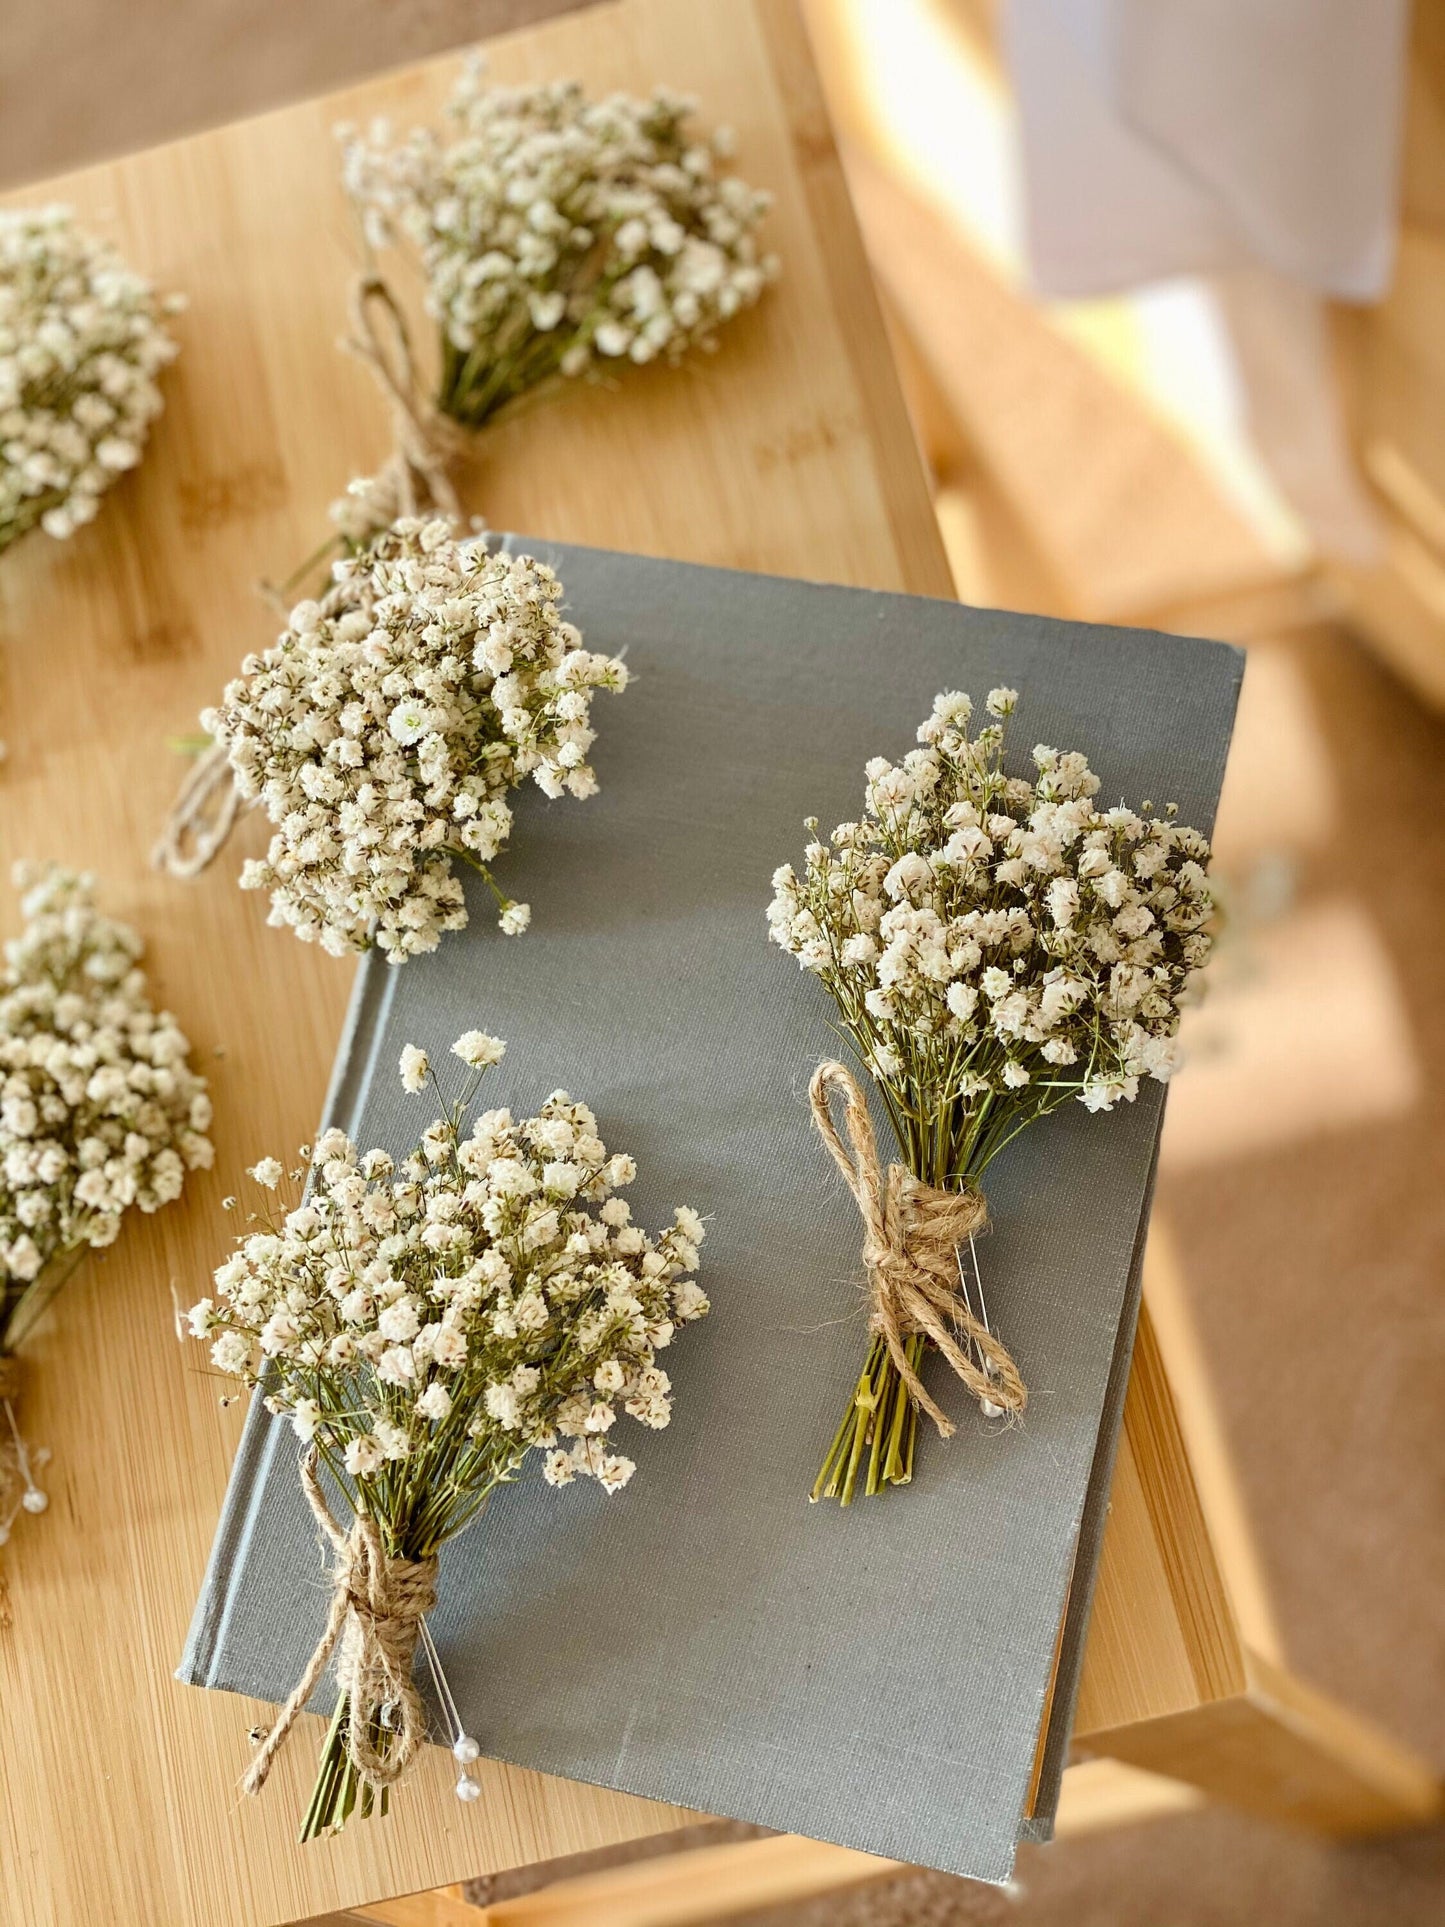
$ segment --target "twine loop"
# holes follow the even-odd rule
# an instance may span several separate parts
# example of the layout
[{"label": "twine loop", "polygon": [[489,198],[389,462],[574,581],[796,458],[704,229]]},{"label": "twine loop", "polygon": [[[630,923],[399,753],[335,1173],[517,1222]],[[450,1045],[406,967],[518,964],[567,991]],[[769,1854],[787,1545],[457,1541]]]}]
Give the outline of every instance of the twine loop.
[{"label": "twine loop", "polygon": [[[862,1254],[871,1293],[870,1331],[883,1338],[892,1362],[917,1405],[931,1417],[942,1437],[950,1437],[956,1429],[925,1388],[908,1357],[903,1338],[912,1333],[926,1334],[976,1400],[1021,1414],[1027,1402],[1027,1391],[1009,1351],[974,1316],[961,1288],[958,1248],[987,1224],[987,1207],[979,1190],[946,1191],[931,1186],[894,1161],[884,1171],[864,1094],[847,1066],[832,1060],[819,1064],[808,1091],[814,1121],[856,1201],[863,1224]],[[846,1144],[833,1119],[833,1095],[843,1097]],[[974,1349],[971,1357],[960,1337]]]},{"label": "twine loop", "polygon": [[[241,1782],[246,1794],[259,1793],[280,1750],[335,1652],[337,1685],[348,1701],[347,1750],[358,1777],[377,1791],[398,1781],[427,1736],[427,1715],[413,1678],[413,1661],[422,1623],[435,1604],[437,1561],[434,1556],[419,1562],[388,1556],[375,1521],[358,1512],[349,1532],[343,1531],[327,1505],[317,1474],[317,1454],[313,1445],[300,1458],[301,1483],[314,1517],[335,1551],[332,1601],[324,1632],[272,1728],[265,1737]],[[397,1710],[384,1754],[372,1744],[371,1730],[386,1704]]]},{"label": "twine loop", "polygon": [[182,785],[151,854],[152,866],[178,878],[192,880],[208,867],[229,838],[243,803],[225,745],[215,742],[198,757]]},{"label": "twine loop", "polygon": [[402,516],[445,515],[461,522],[461,507],[449,467],[467,445],[463,432],[423,397],[405,318],[392,290],[378,274],[359,275],[352,284],[349,308],[351,331],[342,345],[368,367],[391,405],[394,450],[370,484],[372,503],[383,527]]}]

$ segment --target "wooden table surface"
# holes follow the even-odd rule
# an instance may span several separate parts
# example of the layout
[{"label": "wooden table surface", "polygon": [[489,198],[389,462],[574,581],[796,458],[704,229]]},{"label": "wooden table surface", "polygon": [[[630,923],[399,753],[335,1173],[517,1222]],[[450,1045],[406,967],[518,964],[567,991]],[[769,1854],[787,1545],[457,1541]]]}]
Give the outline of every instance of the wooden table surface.
[{"label": "wooden table surface", "polygon": [[[105,906],[143,929],[157,996],[176,1011],[215,1087],[217,1167],[157,1218],[129,1222],[109,1254],[91,1256],[28,1347],[27,1433],[54,1448],[49,1515],[21,1521],[0,1565],[0,1920],[8,1927],[101,1921],[259,1927],[679,1825],[679,1810],[498,1765],[483,1765],[485,1798],[463,1810],[444,1751],[422,1760],[388,1818],[298,1851],[291,1837],[314,1757],[307,1733],[285,1753],[262,1800],[242,1804],[235,1790],[259,1707],[173,1681],[242,1418],[220,1406],[201,1354],[174,1341],[170,1289],[193,1301],[228,1242],[219,1202],[259,1154],[293,1146],[314,1131],[353,970],[265,924],[265,901],[235,888],[239,858],[264,842],[254,820],[204,878],[189,886],[154,874],[146,857],[182,767],[166,746],[275,627],[250,585],[288,570],[325,532],[325,504],[386,449],[386,415],[364,369],[336,348],[354,257],[351,219],[337,184],[333,123],[387,112],[401,127],[433,115],[455,68],[447,61],[108,165],[12,199],[66,198],[163,286],[189,295],[166,404],[143,465],[106,499],[97,522],[64,545],[35,534],[0,561],[0,729],[12,751],[0,775],[0,857],[54,857],[99,872]],[[728,331],[717,355],[629,376],[617,392],[578,392],[490,436],[466,482],[467,501],[495,526],[710,563],[948,596],[952,585],[792,0],[621,0],[496,44],[491,69],[499,79],[584,75],[595,90],[666,83],[693,91],[739,134],[739,171],[776,194],[769,239],[785,263],[780,286]],[[1097,1730],[1180,1710],[1228,1686],[1222,1621],[1155,1358],[1136,1375],[1082,1706]]]}]

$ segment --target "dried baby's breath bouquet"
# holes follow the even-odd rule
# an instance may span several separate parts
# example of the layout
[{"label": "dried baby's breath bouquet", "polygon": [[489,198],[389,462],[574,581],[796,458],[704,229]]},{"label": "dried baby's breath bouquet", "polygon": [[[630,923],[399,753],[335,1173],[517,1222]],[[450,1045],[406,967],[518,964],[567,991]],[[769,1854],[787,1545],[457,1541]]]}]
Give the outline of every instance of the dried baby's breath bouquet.
[{"label": "dried baby's breath bouquet", "polygon": [[[355,305],[353,347],[369,361],[398,409],[398,456],[376,482],[359,484],[333,512],[348,543],[364,542],[413,496],[456,512],[444,471],[458,429],[480,430],[570,380],[608,378],[626,365],[681,358],[694,347],[712,347],[720,325],[756,301],[777,271],[776,260],[758,250],[757,230],[771,199],[723,170],[732,142],[724,129],[706,137],[691,127],[696,103],[661,88],[644,101],[616,93],[594,101],[573,81],[512,88],[486,86],[477,62],[468,65],[448,109],[454,137],[419,128],[395,146],[384,123],[364,135],[343,128],[343,181],[360,214],[370,248],[409,244],[425,279],[427,312],[439,327],[441,371],[433,400],[421,397],[397,302],[378,275],[362,280]],[[384,348],[371,318],[378,303],[391,323],[395,351]]]},{"label": "dried baby's breath bouquet", "polygon": [[[489,867],[512,830],[507,794],[529,778],[550,797],[595,795],[590,704],[598,688],[621,692],[629,680],[623,662],[584,650],[578,631],[560,616],[562,587],[551,568],[526,556],[494,555],[457,537],[453,523],[403,519],[365,550],[333,564],[334,586],[322,600],[300,602],[273,648],[249,659],[201,724],[216,744],[180,805],[158,859],[184,874],[202,866],[220,845],[237,802],[262,804],[275,829],[267,855],[244,865],[241,887],[271,892],[270,921],[338,955],[377,944],[394,964],[435,947],[443,932],[464,926],[467,916],[457,863],[478,870],[495,894],[504,933],[524,931],[531,912],[501,892]],[[195,830],[185,811],[219,781],[226,786],[228,811],[217,833],[204,837],[200,860],[176,857],[178,830]]]},{"label": "dried baby's breath bouquet", "polygon": [[[986,699],[990,720],[971,737],[972,702],[964,694],[942,693],[902,763],[869,762],[863,818],[809,843],[802,877],[787,865],[775,873],[770,936],[822,981],[889,1114],[904,1163],[881,1172],[862,1094],[843,1065],[823,1066],[813,1084],[814,1117],[860,1203],[873,1302],[873,1341],[856,1391],[813,1493],[850,1501],[861,1476],[867,1493],[910,1479],[919,1407],[948,1435],[953,1428],[922,1386],[919,1368],[931,1340],[983,1405],[1019,1412],[1027,1393],[1012,1360],[973,1308],[959,1250],[985,1222],[980,1183],[992,1159],[1028,1126],[1072,1099],[1097,1112],[1134,1099],[1144,1076],[1166,1081],[1175,1069],[1180,1008],[1210,953],[1209,843],[1153,807],[1097,809],[1099,782],[1082,754],[1036,746],[1032,781],[1004,773],[1004,736],[1018,693],[996,688]],[[830,1097],[843,1094],[850,1151],[831,1122]]]},{"label": "dried baby's breath bouquet", "polygon": [[101,494],[139,461],[151,422],[163,406],[156,376],[178,351],[161,318],[182,305],[178,297],[160,297],[147,280],[127,267],[109,246],[84,233],[66,206],[0,211],[0,550],[36,526],[62,540],[94,517]]},{"label": "dried baby's breath bouquet", "polygon": [[[438,1551],[537,1450],[550,1485],[588,1476],[615,1493],[635,1470],[610,1437],[619,1409],[653,1429],[670,1421],[670,1381],[654,1360],[680,1326],[704,1316],[709,1302],[693,1279],[704,1225],[687,1207],[657,1239],[632,1224],[629,1206],[615,1193],[636,1175],[631,1158],[606,1152],[589,1107],[558,1090],[526,1121],[496,1109],[471,1118],[481,1075],[504,1054],[502,1041],[472,1030],[452,1047],[468,1070],[456,1101],[446,1102],[423,1051],[408,1045],[400,1062],[404,1088],[420,1095],[433,1082],[444,1111],[400,1164],[378,1149],[363,1154],[340,1129],[326,1132],[310,1154],[310,1186],[297,1209],[264,1217],[216,1274],[219,1303],[205,1298],[190,1314],[194,1334],[211,1340],[213,1363],[261,1389],[269,1411],[288,1414],[304,1445],[302,1483],[337,1556],[332,1614],[315,1655],[245,1777],[247,1791],[258,1792],[292,1724],[338,1648],[338,1702],[301,1836],[306,1839],[381,1805],[426,1735],[426,1718],[411,1673],[418,1642],[441,1677],[424,1621],[434,1601]],[[457,1727],[458,1796],[475,1799],[481,1788],[465,1771],[479,1748]],[[353,1516],[349,1531],[337,1524],[318,1481],[324,1464]],[[282,1165],[267,1158],[251,1174],[265,1188],[281,1185]]]},{"label": "dried baby's breath bouquet", "polygon": [[153,1009],[139,962],[143,947],[136,933],[95,909],[92,878],[56,866],[18,865],[16,875],[26,927],[6,948],[0,984],[0,1402],[0,1541],[7,1535],[17,1507],[44,1509],[14,1417],[20,1370],[11,1350],[87,1250],[112,1244],[129,1207],[151,1213],[180,1195],[187,1171],[212,1163],[206,1081],[189,1068],[187,1040],[170,1014]]}]

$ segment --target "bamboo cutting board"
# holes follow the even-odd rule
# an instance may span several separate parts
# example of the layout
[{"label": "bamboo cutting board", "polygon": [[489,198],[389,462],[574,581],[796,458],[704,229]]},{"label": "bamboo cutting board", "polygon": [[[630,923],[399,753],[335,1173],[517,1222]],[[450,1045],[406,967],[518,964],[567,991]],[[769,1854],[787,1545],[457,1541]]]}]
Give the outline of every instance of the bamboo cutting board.
[{"label": "bamboo cutting board", "polygon": [[[389,1819],[299,1852],[291,1837],[312,1748],[292,1745],[264,1800],[242,1806],[234,1786],[246,1757],[244,1705],[173,1681],[242,1417],[171,1331],[170,1284],[190,1303],[228,1242],[219,1202],[259,1154],[296,1145],[314,1129],[353,971],[265,925],[263,901],[234,887],[240,857],[265,841],[253,821],[205,877],[188,887],[151,872],[146,856],[182,768],[165,746],[274,627],[251,584],[290,569],[325,532],[325,503],[386,451],[386,415],[363,368],[336,349],[354,257],[351,221],[337,183],[333,123],[386,112],[401,127],[434,114],[455,66],[445,61],[67,178],[11,199],[67,199],[163,287],[191,298],[148,457],[70,544],[33,536],[0,561],[0,730],[12,748],[0,778],[0,859],[47,855],[100,872],[104,906],[144,930],[157,996],[176,1011],[214,1085],[218,1166],[157,1218],[128,1224],[115,1248],[89,1259],[28,1348],[27,1433],[54,1449],[49,1515],[21,1522],[0,1563],[0,1923],[14,1927],[87,1920],[258,1927],[680,1825],[680,1811],[500,1766],[484,1766],[485,1798],[466,1811],[452,1797],[449,1755],[426,1758]],[[497,44],[491,66],[499,80],[584,75],[592,88],[680,86],[738,129],[740,171],[777,195],[768,238],[785,262],[780,286],[727,332],[717,356],[563,400],[494,434],[465,483],[468,505],[499,526],[704,562],[948,596],[951,583],[792,0],[620,0]],[[1193,1702],[1211,1639],[1180,1630],[1177,1559],[1161,1560],[1149,1495],[1172,1488],[1125,1446],[1126,1563],[1104,1554],[1105,1662],[1085,1678],[1085,1697],[1099,1726]]]}]

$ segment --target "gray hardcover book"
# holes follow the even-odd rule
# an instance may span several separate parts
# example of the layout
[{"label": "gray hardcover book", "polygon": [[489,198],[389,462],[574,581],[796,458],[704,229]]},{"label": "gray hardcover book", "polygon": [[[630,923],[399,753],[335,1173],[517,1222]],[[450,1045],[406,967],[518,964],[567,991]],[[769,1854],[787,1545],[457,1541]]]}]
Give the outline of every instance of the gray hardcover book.
[{"label": "gray hardcover book", "polygon": [[[990,1169],[991,1233],[981,1249],[991,1313],[1031,1387],[1022,1425],[990,1424],[935,1361],[934,1393],[962,1419],[950,1443],[921,1430],[914,1484],[841,1510],[806,1498],[865,1348],[858,1214],[808,1116],[810,1071],[839,1048],[826,993],[765,939],[771,871],[801,851],[804,817],[856,817],[867,758],[904,752],[939,689],[1022,691],[1015,741],[1085,749],[1112,799],[1178,801],[1184,821],[1211,827],[1242,673],[1240,653],[1224,646],[509,539],[555,565],[589,647],[624,654],[637,679],[623,698],[597,700],[599,796],[583,804],[524,795],[499,880],[534,907],[530,932],[503,938],[484,888],[472,893],[470,927],[400,968],[364,960],[326,1114],[366,1144],[406,1150],[425,1120],[394,1075],[402,1044],[418,1042],[440,1059],[459,1031],[478,1025],[509,1040],[485,1100],[529,1113],[559,1084],[592,1103],[608,1146],[633,1152],[641,1173],[629,1195],[639,1222],[660,1225],[683,1202],[709,1217],[702,1279],[715,1309],[666,1356],[678,1403],[671,1429],[630,1443],[639,1474],[613,1498],[589,1483],[554,1492],[530,1471],[444,1552],[433,1631],[467,1729],[498,1759],[986,1880],[1007,1878],[1020,1837],[1046,1835],[1063,1760],[1122,1400],[1163,1091],[1101,1118],[1073,1105],[1025,1133]],[[246,1428],[179,1678],[280,1701],[308,1658],[327,1608],[316,1535],[297,1488],[295,1439],[254,1406]]]}]

